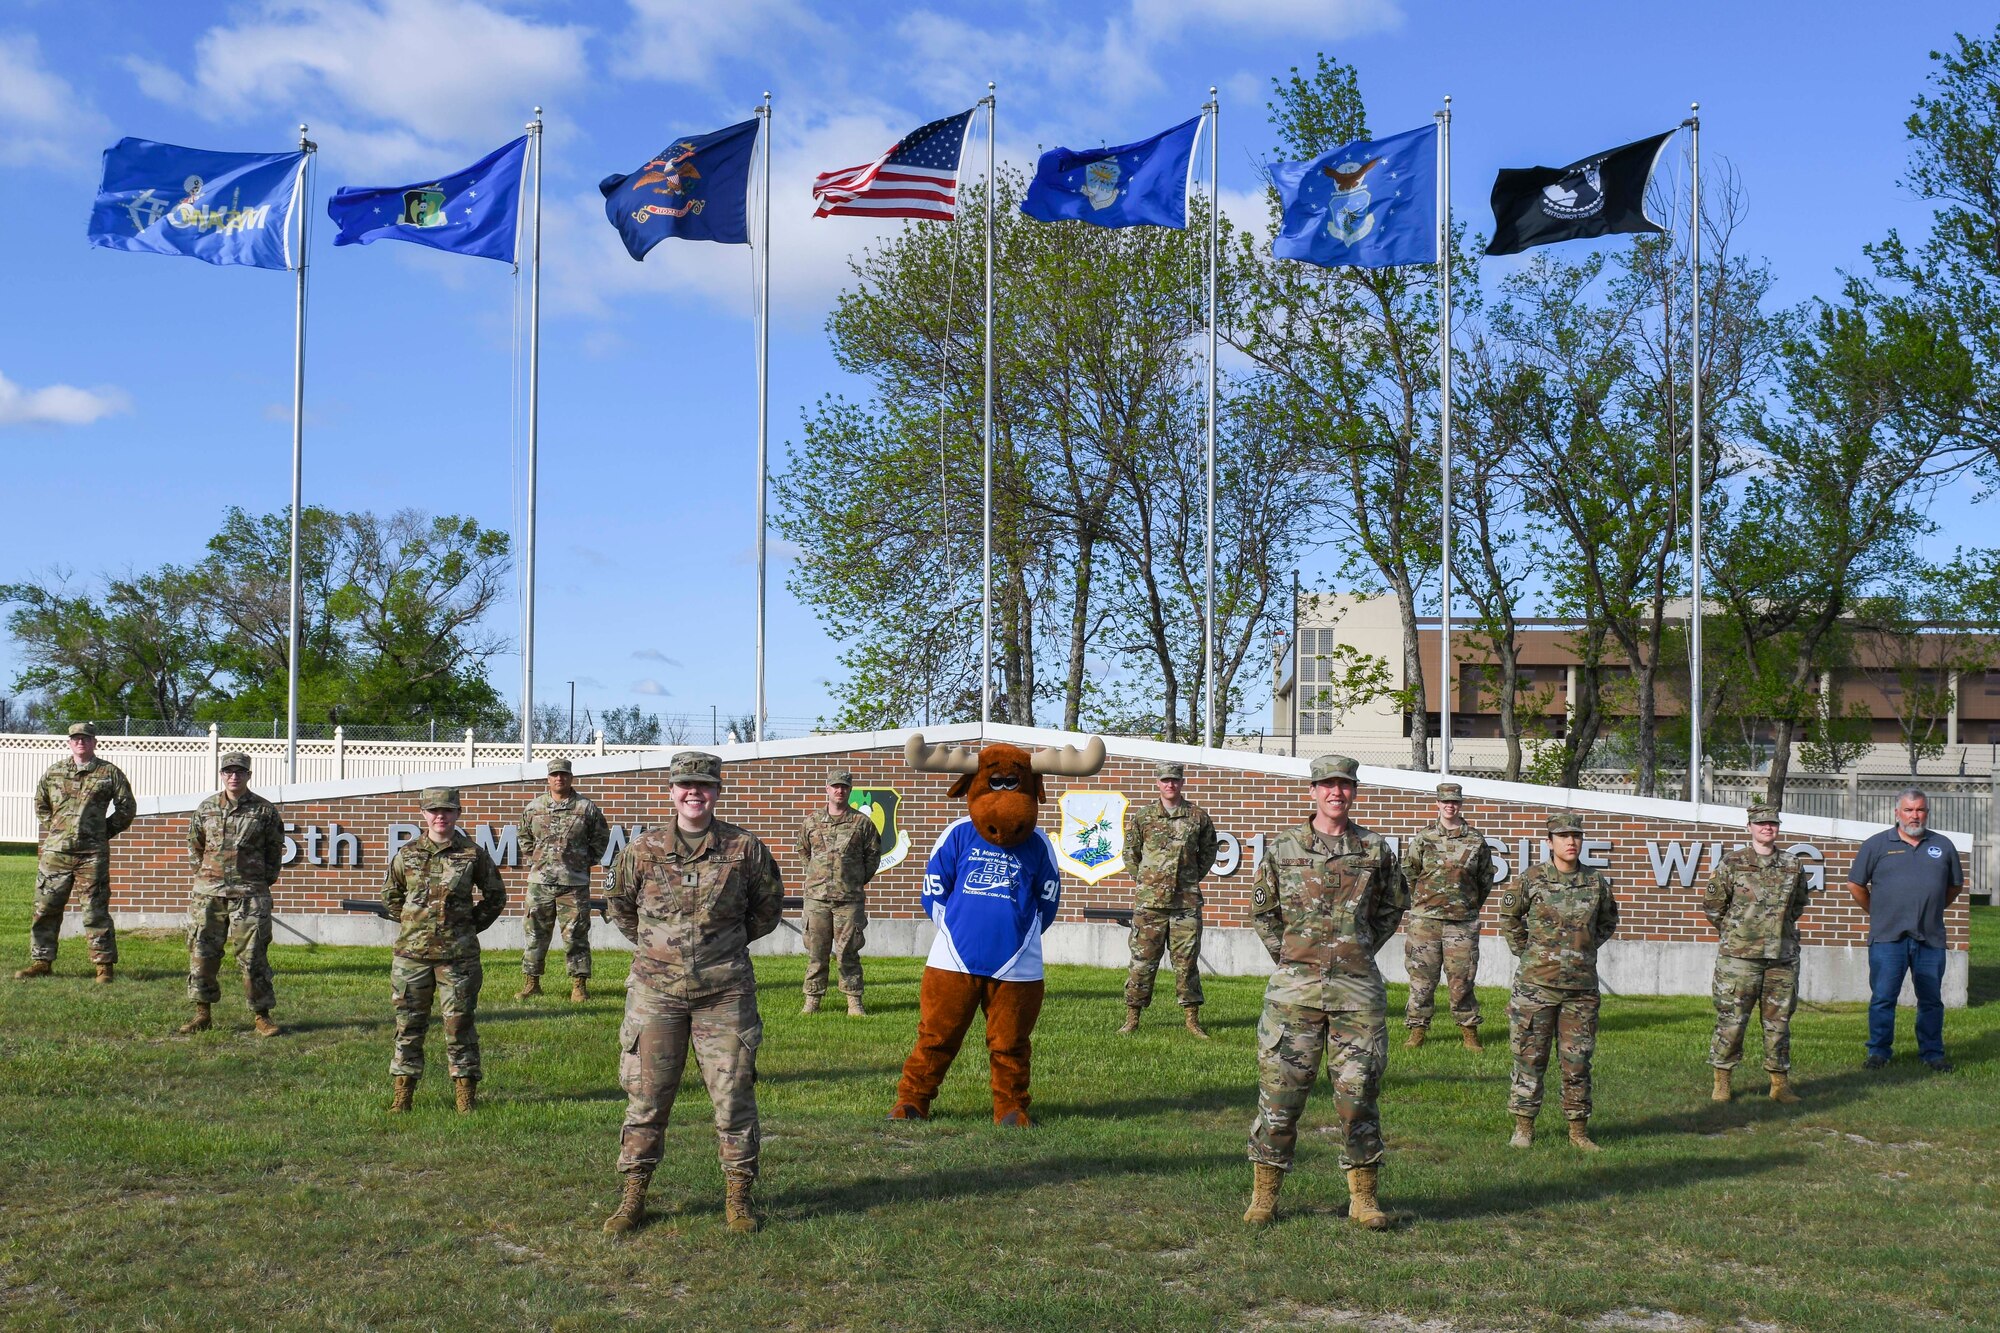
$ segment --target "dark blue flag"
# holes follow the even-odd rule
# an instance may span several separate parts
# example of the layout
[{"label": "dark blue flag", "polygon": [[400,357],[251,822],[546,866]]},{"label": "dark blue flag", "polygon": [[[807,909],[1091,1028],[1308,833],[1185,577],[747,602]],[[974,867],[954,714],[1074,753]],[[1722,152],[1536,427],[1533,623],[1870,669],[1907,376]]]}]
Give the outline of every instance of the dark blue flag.
[{"label": "dark blue flag", "polygon": [[1324,266],[1388,267],[1437,261],[1436,132],[1435,125],[1373,141],[1355,141],[1307,162],[1271,164],[1270,176],[1281,197],[1281,227],[1272,244],[1272,254]]},{"label": "dark blue flag", "polygon": [[1190,167],[1201,120],[1200,116],[1150,138],[1123,146],[1080,151],[1059,147],[1041,155],[1034,179],[1019,206],[1023,214],[1044,221],[1075,219],[1109,228],[1154,225],[1179,229],[1185,227]]},{"label": "dark blue flag", "polygon": [[600,184],[608,220],[618,230],[630,255],[639,261],[664,238],[703,240],[734,244],[748,244],[747,197],[752,157],[759,123],[753,119],[708,134],[678,139],[634,173],[608,176]]},{"label": "dark blue flag", "polygon": [[292,238],[305,159],[305,153],[259,154],[212,152],[126,137],[105,152],[102,183],[94,204],[88,231],[89,244],[112,249],[193,257],[214,264],[290,269],[295,261]]},{"label": "dark blue flag", "polygon": [[328,201],[327,214],[339,227],[334,245],[367,244],[379,239],[397,239],[456,253],[515,263],[522,183],[529,137],[523,136],[459,172],[424,183],[393,187],[343,187]]}]

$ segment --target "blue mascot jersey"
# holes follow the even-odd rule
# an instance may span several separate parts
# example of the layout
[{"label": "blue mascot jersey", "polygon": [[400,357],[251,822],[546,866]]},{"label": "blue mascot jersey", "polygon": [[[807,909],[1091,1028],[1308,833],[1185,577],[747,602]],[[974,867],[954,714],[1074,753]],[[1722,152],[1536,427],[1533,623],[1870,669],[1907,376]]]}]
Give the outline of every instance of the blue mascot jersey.
[{"label": "blue mascot jersey", "polygon": [[1041,937],[1060,907],[1061,882],[1052,841],[1040,829],[1016,848],[1002,848],[982,838],[969,818],[961,817],[946,829],[932,851],[926,868],[922,903],[939,930],[926,961],[929,967],[1008,981],[1035,981],[1043,978]]}]

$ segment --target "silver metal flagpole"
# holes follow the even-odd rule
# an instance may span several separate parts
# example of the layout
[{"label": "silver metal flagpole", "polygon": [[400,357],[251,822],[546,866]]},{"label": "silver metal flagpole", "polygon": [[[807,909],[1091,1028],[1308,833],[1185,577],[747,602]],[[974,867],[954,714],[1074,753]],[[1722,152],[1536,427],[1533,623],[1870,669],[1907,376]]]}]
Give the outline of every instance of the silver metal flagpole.
[{"label": "silver metal flagpole", "polygon": [[1684,122],[1690,130],[1692,191],[1692,281],[1691,450],[1691,553],[1692,599],[1689,617],[1691,720],[1689,792],[1698,816],[1704,795],[1702,780],[1703,749],[1701,628],[1703,603],[1701,529],[1702,501],[1701,225],[1699,158],[1699,102],[1692,102],[1690,117]]},{"label": "silver metal flagpole", "polygon": [[993,270],[995,172],[994,134],[996,119],[996,85],[990,81],[985,102],[989,115],[986,175],[984,341],[983,481],[982,550],[983,556],[981,728],[991,721],[992,691],[992,542],[993,367],[994,363]]},{"label": "silver metal flagpole", "polygon": [[1217,87],[1211,86],[1209,101],[1204,108],[1210,119],[1210,216],[1208,260],[1206,523],[1205,549],[1206,575],[1203,656],[1204,701],[1203,709],[1204,745],[1221,743],[1215,710],[1216,641],[1215,636],[1215,533],[1217,418],[1217,283],[1219,232],[1219,192],[1217,171],[1219,127],[1219,99]]},{"label": "silver metal flagpole", "polygon": [[763,122],[763,211],[761,241],[759,295],[757,485],[756,514],[757,525],[755,714],[751,738],[761,744],[765,722],[767,543],[768,383],[770,255],[770,186],[772,146],[771,95],[767,89],[758,113]]},{"label": "silver metal flagpole", "polygon": [[542,156],[542,108],[537,106],[534,120],[528,124],[534,163],[533,215],[531,229],[530,334],[527,415],[527,455],[525,501],[523,628],[523,679],[521,713],[522,754],[525,761],[533,758],[534,607],[536,575],[536,511],[537,505],[539,321]]},{"label": "silver metal flagpole", "polygon": [[[287,703],[287,784],[298,782],[298,724],[302,613],[301,546],[303,391],[307,288],[308,230],[312,210],[310,198],[299,203],[300,217],[296,276],[294,418],[290,515],[290,552],[288,618]],[[317,148],[307,137],[307,124],[299,125],[300,152],[312,154]],[[301,178],[295,189],[303,193],[305,167],[302,163]]]},{"label": "silver metal flagpole", "polygon": [[1438,229],[1437,249],[1440,290],[1440,364],[1441,386],[1440,419],[1441,459],[1441,695],[1439,755],[1440,774],[1449,776],[1454,672],[1451,607],[1452,589],[1452,451],[1451,428],[1452,390],[1452,337],[1450,163],[1450,95],[1444,96],[1444,109],[1434,115],[1438,125]]}]

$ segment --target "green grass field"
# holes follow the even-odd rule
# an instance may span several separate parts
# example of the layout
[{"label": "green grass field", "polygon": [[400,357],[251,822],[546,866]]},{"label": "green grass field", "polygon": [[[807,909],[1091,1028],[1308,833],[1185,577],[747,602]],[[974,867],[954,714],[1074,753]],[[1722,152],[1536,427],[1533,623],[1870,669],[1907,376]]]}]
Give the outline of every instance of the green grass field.
[{"label": "green grass field", "polygon": [[[2000,913],[1975,911],[1974,1007],[1946,1016],[1955,1076],[1931,1076],[1915,1060],[1905,1011],[1895,1066],[1862,1071],[1863,1007],[1801,1008],[1794,1031],[1798,1109],[1750,1096],[1720,1107],[1707,1101],[1709,1006],[1697,998],[1607,998],[1597,1063],[1597,1157],[1568,1149],[1550,1097],[1541,1144],[1508,1150],[1503,994],[1485,993],[1490,1049],[1394,1049],[1380,1105],[1390,1149],[1382,1198],[1403,1220],[1393,1232],[1366,1234],[1347,1223],[1322,1083],[1274,1228],[1243,1226],[1259,981],[1211,981],[1208,1044],[1186,1038],[1171,1004],[1156,1005],[1139,1036],[1119,1039],[1119,973],[1057,968],[1037,1037],[1036,1130],[991,1127],[976,1033],[928,1125],[892,1125],[884,1118],[914,1024],[918,962],[871,963],[868,1019],[798,1015],[799,959],[762,959],[763,1233],[726,1233],[707,1101],[691,1071],[651,1202],[666,1213],[627,1239],[603,1237],[623,1103],[613,1063],[625,954],[602,953],[596,1000],[516,1002],[518,956],[490,951],[482,1016],[486,1101],[471,1119],[452,1114],[438,1028],[415,1115],[389,1117],[388,952],[376,949],[276,948],[282,1039],[258,1041],[228,973],[216,1032],[183,1038],[185,953],[178,937],[126,938],[118,983],[94,987],[80,941],[66,941],[55,979],[0,985],[0,1314],[5,1327],[821,1328],[998,1329],[1351,1327],[1390,1330],[1597,1328],[1840,1329],[2000,1326],[2000,1197],[1994,1178],[2000,1050]],[[9,972],[24,955],[33,860],[0,854],[0,933]]]}]

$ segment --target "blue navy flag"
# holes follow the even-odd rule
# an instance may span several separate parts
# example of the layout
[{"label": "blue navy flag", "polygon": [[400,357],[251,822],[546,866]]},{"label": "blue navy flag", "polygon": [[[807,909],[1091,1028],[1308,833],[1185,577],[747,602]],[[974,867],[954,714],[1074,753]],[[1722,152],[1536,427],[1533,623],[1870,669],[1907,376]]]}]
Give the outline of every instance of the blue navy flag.
[{"label": "blue navy flag", "polygon": [[1120,147],[1078,151],[1060,146],[1040,156],[1035,176],[1019,206],[1023,214],[1044,221],[1073,219],[1111,228],[1145,225],[1185,228],[1190,171],[1201,116],[1150,138]]},{"label": "blue navy flag", "polygon": [[711,133],[679,139],[633,173],[607,176],[600,184],[608,220],[618,230],[632,259],[641,260],[660,240],[671,238],[749,244],[747,203],[751,164],[759,125],[755,118]]},{"label": "blue navy flag", "polygon": [[453,253],[484,257],[511,264],[516,260],[521,193],[529,139],[524,135],[458,172],[426,183],[391,187],[342,187],[328,200],[327,215],[339,226],[334,245],[368,244],[380,239],[402,240]]},{"label": "blue navy flag", "polygon": [[301,151],[277,154],[228,153],[199,150],[127,137],[105,151],[102,183],[94,203],[88,230],[89,244],[112,249],[192,257],[214,264],[289,269],[295,265],[293,233],[306,155]]},{"label": "blue navy flag", "polygon": [[1350,266],[1374,268],[1437,262],[1436,129],[1435,125],[1373,141],[1355,141],[1307,162],[1271,164],[1270,177],[1280,194],[1282,213],[1280,228],[1272,243],[1272,254],[1328,267]]}]

